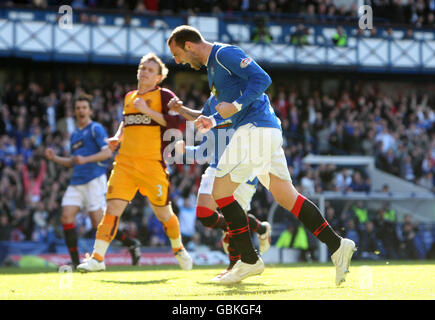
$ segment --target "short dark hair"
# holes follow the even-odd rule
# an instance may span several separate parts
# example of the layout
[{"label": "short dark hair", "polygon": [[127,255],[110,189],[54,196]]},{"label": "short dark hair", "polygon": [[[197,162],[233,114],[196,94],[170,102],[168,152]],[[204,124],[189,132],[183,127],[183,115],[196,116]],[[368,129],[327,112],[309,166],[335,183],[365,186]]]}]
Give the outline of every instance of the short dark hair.
[{"label": "short dark hair", "polygon": [[81,93],[83,94],[80,94],[78,98],[74,101],[76,102],[83,101],[87,101],[90,108],[91,110],[92,108],[92,102],[93,96],[90,95],[85,93]]},{"label": "short dark hair", "polygon": [[183,49],[184,49],[185,44],[186,40],[194,43],[199,43],[204,42],[204,39],[201,34],[196,28],[187,25],[183,25],[175,28],[172,32],[167,42],[168,46],[172,41],[175,41],[176,45]]}]

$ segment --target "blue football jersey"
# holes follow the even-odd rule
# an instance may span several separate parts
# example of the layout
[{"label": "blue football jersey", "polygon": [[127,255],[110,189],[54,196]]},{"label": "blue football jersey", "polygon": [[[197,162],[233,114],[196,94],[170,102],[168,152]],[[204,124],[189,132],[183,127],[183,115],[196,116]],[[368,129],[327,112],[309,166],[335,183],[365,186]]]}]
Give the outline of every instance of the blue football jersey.
[{"label": "blue football jersey", "polygon": [[[208,159],[211,168],[216,168],[219,160],[222,154],[229,142],[235,130],[232,127],[232,123],[231,119],[223,119],[223,121],[213,128],[210,131],[204,138],[202,142],[199,146],[193,147],[186,146],[186,150],[192,150],[194,153],[196,159],[199,156],[203,156]],[[212,115],[216,113],[216,107],[219,101],[211,94],[204,106],[202,110],[202,115],[207,116]],[[214,150],[212,155],[206,155],[207,148],[203,145],[207,143],[213,145]],[[258,179],[254,178],[246,183],[257,186],[258,182]]]},{"label": "blue football jersey", "polygon": [[[267,73],[251,58],[246,55],[243,50],[236,46],[217,43],[214,43],[207,64],[209,87],[213,95],[217,98],[218,102],[226,102],[231,103],[235,102],[242,108],[230,118],[235,129],[245,124],[251,123],[258,127],[271,127],[281,129],[281,122],[275,114],[268,97],[265,92],[271,83],[271,79]],[[224,120],[215,118],[218,124]]]},{"label": "blue football jersey", "polygon": [[[107,146],[107,133],[105,129],[101,124],[92,121],[91,123],[82,129],[76,128],[72,134],[70,139],[71,143],[71,154],[74,156],[80,155],[81,156],[88,156],[99,152],[103,147]],[[84,184],[106,173],[109,163],[109,159],[101,162],[93,162],[80,165],[74,165],[73,172],[70,183],[72,185],[77,185]]]}]

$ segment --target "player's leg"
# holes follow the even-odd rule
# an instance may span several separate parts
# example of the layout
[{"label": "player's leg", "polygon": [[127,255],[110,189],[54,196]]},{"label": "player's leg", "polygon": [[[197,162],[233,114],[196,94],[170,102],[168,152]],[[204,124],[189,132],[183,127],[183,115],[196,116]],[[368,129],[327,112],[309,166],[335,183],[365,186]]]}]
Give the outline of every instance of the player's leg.
[{"label": "player's leg", "polygon": [[[87,188],[85,196],[86,198],[86,205],[94,228],[97,229],[99,224],[102,220],[103,216],[103,212],[106,206],[106,201],[107,179],[105,174],[92,180],[87,184]],[[116,233],[115,239],[119,241],[128,248],[132,257],[132,264],[136,265],[140,259],[140,243],[138,240],[129,238],[123,230],[118,230]]]},{"label": "player's leg", "polygon": [[[285,157],[281,144],[278,144],[276,150],[272,153],[270,170],[267,176],[269,181],[264,182],[264,176],[259,177],[261,182],[268,188],[276,200],[281,206],[295,215],[311,233],[322,242],[326,244],[329,250],[332,254],[331,258],[336,266],[336,284],[339,285],[344,279],[345,273],[347,272],[352,255],[355,250],[355,244],[350,239],[342,239],[330,226],[324,218],[316,205],[297,191],[293,185],[289,174]],[[274,140],[279,142],[279,138]]]},{"label": "player's leg", "polygon": [[189,270],[192,269],[193,264],[192,260],[190,256],[187,252],[183,245],[179,225],[179,221],[177,217],[174,213],[170,204],[163,206],[158,206],[151,203],[151,206],[158,220],[162,222],[165,231],[170,241],[173,252],[179,263],[181,268],[185,270]]},{"label": "player's leg", "polygon": [[[262,222],[258,219],[252,214],[247,214],[249,227],[251,234],[256,233],[259,238],[259,248],[260,254],[264,254],[270,247],[272,229],[270,224],[266,221]],[[251,208],[251,201],[256,191],[256,187],[258,182],[258,178],[256,178],[247,182],[240,184],[235,191],[234,196],[237,201],[247,213]]]},{"label": "player's leg", "polygon": [[64,205],[62,208],[61,218],[61,222],[63,229],[65,241],[67,247],[71,258],[71,263],[75,269],[80,263],[78,248],[78,237],[75,225],[75,218],[80,209],[80,206]]},{"label": "player's leg", "polygon": [[345,279],[345,274],[347,273],[353,253],[356,249],[355,244],[352,240],[343,238],[336,234],[322,215],[317,206],[304,196],[298,193],[290,181],[284,181],[272,174],[270,176],[270,190],[277,202],[283,207],[295,215],[314,236],[327,245],[328,249],[332,253],[331,258],[336,268],[336,285],[340,285]]},{"label": "player's leg", "polygon": [[90,259],[79,265],[77,269],[84,272],[91,271],[98,271],[105,270],[104,257],[112,241],[114,240],[118,230],[119,222],[121,216],[129,202],[132,200],[138,189],[134,180],[130,178],[126,171],[120,163],[117,163],[112,171],[108,184],[106,198],[106,205],[103,216],[97,227],[96,237],[93,252]]},{"label": "player's leg", "polygon": [[224,251],[229,255],[229,264],[225,271],[222,272],[211,281],[217,281],[225,274],[232,269],[235,264],[240,258],[240,254],[235,248],[233,241],[231,240],[227,231],[228,227],[223,214],[217,211],[218,207],[212,196],[212,192],[215,176],[216,169],[212,167],[208,167],[202,176],[198,193],[196,209],[196,215],[198,220],[206,227],[217,229],[221,229],[223,232],[222,243]]},{"label": "player's leg", "polygon": [[217,229],[222,229],[220,230],[227,231],[227,225],[224,217],[221,213],[216,210],[218,207],[211,194],[200,193],[197,198],[196,213],[197,219],[206,227]]},{"label": "player's leg", "polygon": [[216,211],[217,205],[212,196],[212,192],[216,168],[208,167],[204,173],[201,178],[200,186],[198,190],[198,194],[196,208],[196,214],[197,218],[204,226],[212,228],[221,229],[225,232],[227,229],[227,225],[224,218],[222,214]]},{"label": "player's leg", "polygon": [[[132,258],[132,265],[137,265],[140,259],[141,255],[140,248],[140,244],[139,240],[132,238],[128,237],[126,233],[121,230],[117,230],[116,234],[114,239],[120,241],[122,245],[128,248]],[[103,215],[103,209],[99,209],[95,211],[90,211],[89,214],[91,220],[92,226],[97,231],[99,223],[102,221]]]},{"label": "player's leg", "polygon": [[[261,254],[265,253],[270,247],[270,242],[271,226],[267,221],[263,222],[259,221],[253,214],[247,214],[249,229],[251,233],[256,233],[259,235],[260,249]],[[238,186],[234,192],[234,196],[236,200],[244,210],[247,213],[250,209],[250,205],[252,198],[256,191],[257,179],[243,183]],[[220,281],[220,278],[232,269],[237,262],[242,257],[234,244],[234,240],[226,230],[223,235],[222,242],[225,251],[229,256],[230,263],[226,270],[222,272],[216,277],[211,280],[213,281]]]},{"label": "player's leg", "polygon": [[105,270],[104,258],[107,251],[117,232],[120,218],[128,203],[126,200],[114,199],[109,199],[107,202],[107,206],[102,219],[97,228],[96,237],[93,251],[91,257],[77,267],[79,271],[87,272],[92,271],[100,271]]},{"label": "player's leg", "polygon": [[217,279],[229,270],[231,270],[235,263],[240,259],[240,255],[232,243],[230,244],[230,239],[228,231],[228,227],[223,214],[217,211],[218,207],[212,196],[212,193],[215,176],[216,168],[212,167],[208,167],[202,176],[198,193],[196,209],[196,215],[198,220],[206,227],[217,229],[221,229],[223,232],[222,243],[224,251],[229,255],[229,264],[226,270],[215,278]]},{"label": "player's leg", "polygon": [[234,239],[235,248],[240,252],[242,263],[255,264],[259,259],[251,240],[247,216],[245,212],[234,196],[235,191],[240,184],[235,182],[231,179],[230,173],[224,176],[215,178],[213,190],[213,196],[224,216],[228,226],[230,237]]},{"label": "player's leg", "polygon": [[235,192],[239,185],[246,182],[256,176],[257,170],[261,169],[261,160],[258,164],[256,161],[261,158],[261,151],[253,134],[252,134],[256,127],[249,124],[236,129],[230,141],[220,158],[216,170],[216,175],[213,188],[213,197],[218,205],[224,216],[229,228],[230,236],[234,237],[234,241],[236,248],[240,253],[242,263],[254,265],[259,261],[262,262],[255,250],[251,240],[248,221],[244,208],[240,204],[235,197]]},{"label": "player's leg", "polygon": [[270,185],[269,189],[278,204],[295,215],[314,236],[327,245],[331,253],[335,252],[340,246],[341,237],[334,232],[322,215],[320,211],[315,204],[305,197],[297,192],[290,180],[283,180],[272,174],[270,174]]},{"label": "player's leg", "polygon": [[75,218],[77,214],[84,205],[85,203],[85,198],[83,198],[83,192],[84,185],[70,185],[66,190],[63,196],[61,204],[62,209],[61,218],[61,223],[63,228],[66,246],[67,246],[71,259],[71,263],[75,269],[80,262],[78,248],[78,237],[75,225]]},{"label": "player's leg", "polygon": [[[93,227],[96,229],[101,221],[103,216],[103,212],[106,205],[106,200],[107,180],[106,175],[101,175],[101,176],[93,180],[88,184],[87,201],[91,218],[94,217],[92,221]],[[115,239],[121,242],[123,246],[127,247],[131,255],[132,259],[132,265],[137,265],[139,261],[141,256],[140,247],[141,244],[139,240],[128,237],[126,233],[122,230],[118,230],[116,234]]]},{"label": "player's leg", "polygon": [[188,270],[192,268],[192,259],[184,247],[182,242],[178,218],[173,211],[169,199],[169,175],[163,162],[153,160],[144,162],[143,165],[140,169],[144,169],[140,174],[140,183],[139,192],[148,198],[151,204],[151,206],[158,220],[162,222],[165,231],[170,241],[172,249],[182,269]]}]

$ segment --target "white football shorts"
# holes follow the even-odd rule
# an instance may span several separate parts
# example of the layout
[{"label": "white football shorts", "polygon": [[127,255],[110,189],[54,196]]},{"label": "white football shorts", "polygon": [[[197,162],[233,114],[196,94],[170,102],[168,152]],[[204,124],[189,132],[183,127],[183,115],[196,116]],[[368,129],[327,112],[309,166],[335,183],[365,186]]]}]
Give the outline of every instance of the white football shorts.
[{"label": "white football shorts", "polygon": [[61,206],[77,206],[88,212],[98,211],[96,210],[100,209],[104,210],[106,206],[106,201],[105,197],[107,189],[107,178],[105,174],[104,174],[84,184],[80,185],[72,185],[68,186],[62,200]]},{"label": "white football shorts", "polygon": [[[256,186],[246,183],[241,183],[237,188],[234,193],[234,197],[245,211],[249,211],[251,208],[250,206],[252,198],[256,191]],[[199,186],[198,194],[206,194],[211,195],[212,193],[215,176],[216,172],[216,168],[208,167],[205,171],[201,178],[200,188]]]},{"label": "white football shorts", "polygon": [[282,147],[283,141],[281,130],[277,128],[261,127],[257,127],[252,124],[247,124],[238,128],[235,132],[220,159],[216,169],[216,177],[222,177],[230,173],[231,180],[237,183],[243,183],[257,177],[264,186],[269,189],[270,180],[269,173],[273,174],[283,180],[292,181],[289,173],[284,151]]}]

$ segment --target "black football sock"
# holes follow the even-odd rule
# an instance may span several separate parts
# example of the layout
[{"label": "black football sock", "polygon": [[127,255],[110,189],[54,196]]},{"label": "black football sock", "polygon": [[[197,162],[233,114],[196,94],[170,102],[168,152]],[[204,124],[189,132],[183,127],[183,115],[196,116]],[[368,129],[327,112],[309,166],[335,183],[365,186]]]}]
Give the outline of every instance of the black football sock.
[{"label": "black football sock", "polygon": [[71,224],[62,224],[63,228],[66,246],[67,246],[73,265],[77,266],[80,262],[78,248],[78,236],[75,228],[75,224],[73,223],[69,223]]},{"label": "black football sock", "polygon": [[121,242],[123,245],[124,246],[129,247],[136,244],[136,242],[132,240],[132,239],[128,237],[124,231],[118,230],[117,235],[116,233],[115,239],[121,241]]},{"label": "black football sock", "polygon": [[203,225],[207,227],[216,229],[220,229],[224,231],[227,231],[227,224],[224,217],[221,213],[218,212],[210,209],[206,207],[198,206],[197,206],[196,210],[196,214],[198,219]]},{"label": "black football sock", "polygon": [[234,244],[234,239],[230,238],[229,241],[228,252],[229,250],[229,258],[230,262],[228,267],[227,270],[230,270],[234,266],[237,261],[241,259],[241,255],[240,254],[237,250]]},{"label": "black football sock", "polygon": [[330,252],[330,253],[334,253],[340,246],[341,241],[341,237],[332,229],[328,223],[321,214],[320,210],[310,200],[299,194],[297,198],[294,206],[291,211],[303,224],[310,232],[322,242],[326,244]]},{"label": "black football sock", "polygon": [[249,226],[251,233],[254,232],[258,232],[256,233],[262,234],[266,232],[266,227],[263,225],[262,225],[260,220],[256,218],[253,214],[248,214],[248,220]]},{"label": "black football sock", "polygon": [[230,236],[234,241],[234,245],[241,255],[241,259],[244,263],[253,264],[259,259],[251,240],[247,216],[242,208],[232,195],[229,197],[218,199],[216,201],[224,216],[228,226]]}]

